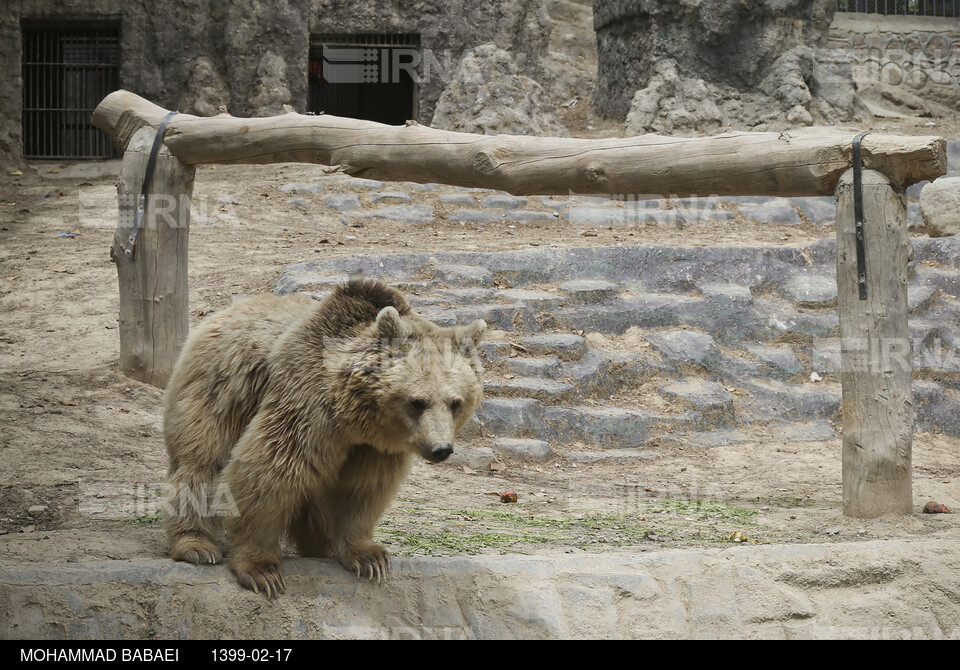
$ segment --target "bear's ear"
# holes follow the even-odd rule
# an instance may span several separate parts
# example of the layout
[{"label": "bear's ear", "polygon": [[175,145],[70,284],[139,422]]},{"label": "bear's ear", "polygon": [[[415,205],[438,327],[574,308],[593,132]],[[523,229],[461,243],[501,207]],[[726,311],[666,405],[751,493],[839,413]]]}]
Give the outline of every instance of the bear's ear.
[{"label": "bear's ear", "polygon": [[463,327],[460,333],[461,340],[471,340],[474,344],[478,343],[484,334],[487,328],[486,322],[482,319],[477,319],[474,322],[467,326]]},{"label": "bear's ear", "polygon": [[378,314],[376,320],[380,339],[397,339],[403,337],[403,325],[399,314],[396,308],[389,306],[382,309]]}]

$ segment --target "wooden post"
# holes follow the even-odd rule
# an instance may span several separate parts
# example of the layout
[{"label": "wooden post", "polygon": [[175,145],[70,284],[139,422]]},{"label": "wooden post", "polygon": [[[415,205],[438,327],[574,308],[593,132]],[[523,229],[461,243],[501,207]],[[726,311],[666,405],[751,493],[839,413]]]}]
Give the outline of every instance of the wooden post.
[{"label": "wooden post", "polygon": [[126,375],[161,388],[165,387],[182,344],[188,332],[187,262],[190,207],[195,166],[182,164],[164,145],[160,147],[133,260],[124,257],[123,251],[134,222],[134,215],[156,130],[146,126],[135,133],[126,148],[118,182],[118,197],[120,217],[111,252],[117,265],[120,294],[120,369]]},{"label": "wooden post", "polygon": [[842,450],[843,514],[863,518],[876,517],[887,513],[910,514],[912,510],[912,481],[911,458],[914,409],[912,399],[907,297],[907,266],[914,250],[907,234],[905,195],[893,189],[886,175],[873,170],[863,170],[863,209],[865,221],[866,300],[859,300],[852,168],[843,173],[837,185],[837,272],[840,327],[843,428]]}]

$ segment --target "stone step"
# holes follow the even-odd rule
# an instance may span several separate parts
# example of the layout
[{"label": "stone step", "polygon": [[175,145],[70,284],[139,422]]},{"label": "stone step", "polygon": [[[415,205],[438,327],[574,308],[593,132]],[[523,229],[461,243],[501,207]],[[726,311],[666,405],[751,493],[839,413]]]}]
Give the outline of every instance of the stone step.
[{"label": "stone step", "polygon": [[484,383],[484,392],[489,395],[498,395],[521,396],[554,401],[569,400],[578,397],[577,389],[570,383],[553,379],[537,377],[516,377],[507,379],[486,379]]},{"label": "stone step", "polygon": [[535,356],[554,356],[563,361],[577,361],[583,359],[588,349],[585,339],[578,335],[562,333],[555,333],[521,338],[520,343],[525,349],[528,354]]},{"label": "stone step", "polygon": [[[577,398],[572,395],[541,395],[489,396],[484,399],[474,420],[482,427],[483,434],[495,439],[525,438],[539,440],[555,445],[577,442],[596,447],[641,447],[655,437],[687,438],[693,444],[702,439],[710,446],[706,434],[720,434],[755,424],[772,426],[774,431],[788,431],[789,426],[818,426],[817,430],[800,428],[791,440],[822,440],[837,437],[830,424],[841,421],[839,385],[809,384],[805,386],[766,380],[745,383],[732,394],[719,384],[701,381],[672,382],[660,387],[661,406],[670,407],[670,413],[620,406],[611,403],[601,407],[563,403]],[[915,424],[919,430],[960,438],[960,399],[946,393],[937,383],[915,382]],[[519,388],[518,393],[523,394],[527,389]],[[784,432],[779,439],[789,439]]]},{"label": "stone step", "polygon": [[508,358],[505,363],[508,370],[522,376],[534,376],[555,379],[558,375],[562,373],[563,369],[560,359],[555,356],[525,357]]},{"label": "stone step", "polygon": [[534,439],[500,438],[493,441],[493,451],[501,455],[523,460],[541,461],[548,460],[554,456],[554,452],[547,441]]},{"label": "stone step", "polygon": [[[572,441],[603,448],[632,448],[673,431],[722,434],[752,424],[789,425],[837,420],[840,406],[840,357],[835,275],[835,240],[830,236],[805,247],[689,247],[654,245],[525,249],[501,252],[448,252],[358,256],[313,261],[288,267],[277,282],[277,293],[304,291],[319,298],[357,269],[376,277],[385,276],[408,293],[417,312],[441,325],[466,324],[480,317],[489,323],[489,338],[479,346],[487,372],[485,401],[478,418],[492,439],[537,439],[552,445]],[[960,238],[915,238],[908,290],[911,364],[921,389],[915,400],[917,428],[959,437],[960,369]],[[538,202],[490,192],[455,192],[475,199],[482,212],[514,212]],[[822,198],[790,203],[810,222],[824,206]],[[738,199],[731,207],[781,206],[783,201]],[[625,211],[621,204],[590,201],[590,208]],[[673,207],[703,210],[701,201],[678,202]]]}]

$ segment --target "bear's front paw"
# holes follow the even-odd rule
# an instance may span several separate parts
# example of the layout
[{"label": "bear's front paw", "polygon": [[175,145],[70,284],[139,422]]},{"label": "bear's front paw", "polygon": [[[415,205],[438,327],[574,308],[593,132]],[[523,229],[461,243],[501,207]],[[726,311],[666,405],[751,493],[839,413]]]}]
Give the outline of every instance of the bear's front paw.
[{"label": "bear's front paw", "polygon": [[386,549],[381,545],[371,543],[360,546],[349,547],[339,561],[347,570],[356,574],[358,579],[365,574],[371,582],[375,575],[379,585],[386,577],[386,573],[390,566],[390,556]]},{"label": "bear's front paw", "polygon": [[231,568],[241,586],[252,590],[256,593],[264,590],[268,598],[273,598],[285,592],[286,587],[281,564],[277,562],[264,561],[262,562],[242,562],[235,564],[231,564]]}]

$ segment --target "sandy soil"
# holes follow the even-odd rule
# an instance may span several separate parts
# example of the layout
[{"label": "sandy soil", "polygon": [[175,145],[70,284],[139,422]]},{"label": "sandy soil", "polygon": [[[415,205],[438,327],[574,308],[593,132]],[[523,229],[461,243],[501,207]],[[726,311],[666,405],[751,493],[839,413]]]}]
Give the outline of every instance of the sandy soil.
[{"label": "sandy soil", "polygon": [[[110,202],[119,161],[91,164],[36,163],[22,175],[0,174],[0,486],[0,562],[19,564],[164,557],[167,548],[154,506],[131,504],[138,494],[144,500],[165,475],[166,459],[161,430],[161,390],[126,378],[118,372],[117,289],[115,268],[109,256],[116,210],[91,205],[98,198]],[[960,508],[960,440],[918,433],[914,442],[914,516],[873,520],[845,519],[840,512],[840,441],[779,443],[768,428],[756,428],[750,442],[706,450],[660,441],[650,446],[651,459],[627,464],[575,464],[562,457],[578,445],[557,445],[559,459],[543,464],[501,462],[494,471],[469,471],[451,464],[432,466],[419,462],[381,526],[380,537],[398,554],[594,552],[628,545],[649,552],[663,547],[723,545],[739,530],[752,542],[822,542],[898,538],[960,538],[960,516],[919,514],[927,499]],[[280,183],[310,180],[321,172],[317,166],[281,165],[262,167],[199,167],[194,200],[212,216],[197,216],[191,230],[190,285],[191,323],[230,303],[234,296],[268,291],[284,266],[301,260],[361,253],[459,249],[504,250],[531,246],[574,246],[673,242],[655,228],[597,230],[591,237],[555,224],[526,226],[522,232],[503,224],[484,225],[482,230],[444,221],[436,195],[410,192],[416,202],[431,202],[442,216],[434,226],[406,226],[375,220],[351,229],[321,203],[324,193],[300,195],[312,203],[307,209],[285,204]],[[806,244],[833,232],[815,225],[773,229],[738,219],[730,223],[693,225],[684,230],[685,244]],[[886,130],[920,134],[949,131],[949,137],[960,137],[960,129],[929,128],[919,119]],[[504,505],[496,494],[510,488],[518,493],[517,505]],[[465,447],[488,446],[482,435],[467,436]]]}]

